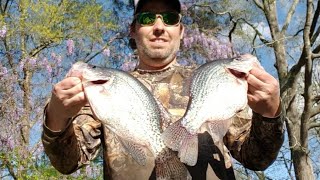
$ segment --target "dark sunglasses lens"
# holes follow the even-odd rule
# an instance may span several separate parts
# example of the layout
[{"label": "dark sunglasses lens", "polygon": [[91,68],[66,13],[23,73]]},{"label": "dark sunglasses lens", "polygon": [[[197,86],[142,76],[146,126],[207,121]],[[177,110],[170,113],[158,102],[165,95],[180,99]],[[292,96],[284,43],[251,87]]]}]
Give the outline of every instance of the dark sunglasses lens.
[{"label": "dark sunglasses lens", "polygon": [[163,18],[164,23],[168,25],[175,25],[179,23],[180,19],[180,17],[178,13],[170,12],[165,12],[167,13],[163,13],[161,14]]},{"label": "dark sunglasses lens", "polygon": [[139,24],[146,25],[150,25],[154,23],[156,18],[156,14],[147,12],[143,13],[141,13],[139,14],[137,19]]}]

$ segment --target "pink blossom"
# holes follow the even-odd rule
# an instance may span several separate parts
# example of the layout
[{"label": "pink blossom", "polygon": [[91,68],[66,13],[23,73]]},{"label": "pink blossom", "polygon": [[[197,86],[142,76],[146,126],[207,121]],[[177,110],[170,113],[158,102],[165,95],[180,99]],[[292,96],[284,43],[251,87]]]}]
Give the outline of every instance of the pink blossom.
[{"label": "pink blossom", "polygon": [[15,144],[13,139],[14,138],[10,137],[9,136],[7,144],[10,150],[11,148],[11,151],[14,147],[14,143]]},{"label": "pink blossom", "polygon": [[67,42],[67,51],[68,55],[72,55],[74,50],[74,41],[72,39],[68,39]]},{"label": "pink blossom", "polygon": [[8,71],[6,67],[2,67],[1,69],[0,67],[0,77],[5,75],[9,72]]},{"label": "pink blossom", "polygon": [[62,59],[61,55],[56,55],[53,51],[51,54],[52,59],[57,62],[58,65],[60,65],[62,61]]},{"label": "pink blossom", "polygon": [[35,66],[36,62],[37,62],[37,58],[33,57],[32,57],[28,59],[28,61],[31,66]]},{"label": "pink blossom", "polygon": [[87,176],[88,176],[92,177],[92,173],[93,173],[92,169],[89,165],[87,166],[86,167],[86,172]]},{"label": "pink blossom", "polygon": [[19,69],[22,70],[23,69],[25,65],[26,59],[22,59],[19,63]]},{"label": "pink blossom", "polygon": [[6,36],[7,30],[6,26],[3,26],[0,30],[0,38],[4,38]]},{"label": "pink blossom", "polygon": [[122,70],[125,71],[133,71],[134,70],[136,66],[136,62],[132,61],[128,61],[130,62],[125,62],[121,67]]},{"label": "pink blossom", "polygon": [[110,49],[109,48],[105,48],[102,53],[103,55],[109,57],[110,55]]},{"label": "pink blossom", "polygon": [[58,65],[60,65],[62,61],[62,59],[61,55],[58,55],[55,60],[57,61]]},{"label": "pink blossom", "polygon": [[188,7],[187,8],[186,4],[181,4],[181,10],[183,11],[187,11]]},{"label": "pink blossom", "polygon": [[51,56],[54,60],[56,58],[56,54],[53,52],[52,51]]},{"label": "pink blossom", "polygon": [[47,64],[46,67],[47,72],[50,74],[52,72],[52,68],[50,64]]}]

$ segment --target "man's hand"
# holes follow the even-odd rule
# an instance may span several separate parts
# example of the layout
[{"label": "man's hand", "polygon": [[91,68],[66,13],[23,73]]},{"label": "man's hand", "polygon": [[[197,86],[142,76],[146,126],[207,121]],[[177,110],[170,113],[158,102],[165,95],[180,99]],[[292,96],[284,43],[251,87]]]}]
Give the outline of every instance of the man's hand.
[{"label": "man's hand", "polygon": [[272,118],[277,117],[280,113],[281,109],[280,104],[280,95],[279,84],[277,80],[271,75],[269,74],[263,69],[257,65],[253,67],[253,68],[250,72],[247,78],[248,86],[248,103],[251,109],[255,112],[263,116],[268,118]]},{"label": "man's hand", "polygon": [[77,114],[80,110],[87,102],[83,91],[83,87],[80,78],[76,77],[68,77],[56,84],[53,89],[51,98],[47,108],[47,119],[46,124],[51,130],[58,131],[64,129],[68,123],[68,119],[72,117]]}]

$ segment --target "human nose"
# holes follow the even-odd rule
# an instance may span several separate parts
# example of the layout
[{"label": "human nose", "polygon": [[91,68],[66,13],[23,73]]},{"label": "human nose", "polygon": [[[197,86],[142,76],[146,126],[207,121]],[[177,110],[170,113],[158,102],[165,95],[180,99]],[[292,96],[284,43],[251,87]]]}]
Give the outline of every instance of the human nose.
[{"label": "human nose", "polygon": [[161,18],[161,17],[158,16],[155,21],[155,23],[153,27],[154,31],[154,32],[158,33],[162,33],[164,29],[165,24],[163,22]]}]

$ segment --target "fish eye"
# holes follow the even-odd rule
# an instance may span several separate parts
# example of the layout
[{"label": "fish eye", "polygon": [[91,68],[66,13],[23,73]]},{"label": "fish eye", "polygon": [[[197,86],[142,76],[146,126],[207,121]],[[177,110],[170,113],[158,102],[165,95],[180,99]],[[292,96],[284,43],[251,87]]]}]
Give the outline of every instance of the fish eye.
[{"label": "fish eye", "polygon": [[95,69],[98,67],[94,65],[93,64],[92,68]]}]

